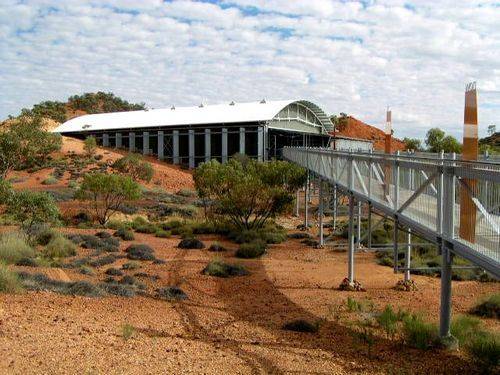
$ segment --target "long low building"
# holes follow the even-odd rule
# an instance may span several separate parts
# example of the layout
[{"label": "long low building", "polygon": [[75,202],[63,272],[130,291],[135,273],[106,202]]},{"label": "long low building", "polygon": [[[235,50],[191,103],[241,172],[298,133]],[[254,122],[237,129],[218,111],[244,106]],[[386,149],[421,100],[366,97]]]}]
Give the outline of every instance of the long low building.
[{"label": "long low building", "polygon": [[91,136],[95,137],[99,145],[106,147],[125,148],[132,152],[140,152],[146,155],[156,155],[159,159],[193,168],[201,162],[214,159],[224,162],[233,154],[240,153],[262,160],[281,157],[281,152],[284,146],[299,146],[324,147],[330,145],[330,134],[334,129],[328,115],[317,105],[307,100],[263,101],[258,102],[242,103],[231,103],[190,107],[176,107],[138,111],[97,114],[90,114],[74,118],[60,125],[54,132],[81,139]]}]

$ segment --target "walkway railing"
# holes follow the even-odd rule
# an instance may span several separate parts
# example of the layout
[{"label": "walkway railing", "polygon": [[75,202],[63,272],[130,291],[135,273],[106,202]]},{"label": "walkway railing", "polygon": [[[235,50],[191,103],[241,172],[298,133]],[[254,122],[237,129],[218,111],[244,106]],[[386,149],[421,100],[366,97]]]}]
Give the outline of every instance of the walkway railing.
[{"label": "walkway railing", "polygon": [[283,157],[304,167],[322,179],[328,181],[358,200],[369,203],[374,207],[433,242],[445,244],[448,249],[487,271],[500,279],[500,164],[488,161],[463,161],[457,159],[418,155],[396,155],[335,151],[323,148],[285,147],[283,151]]}]

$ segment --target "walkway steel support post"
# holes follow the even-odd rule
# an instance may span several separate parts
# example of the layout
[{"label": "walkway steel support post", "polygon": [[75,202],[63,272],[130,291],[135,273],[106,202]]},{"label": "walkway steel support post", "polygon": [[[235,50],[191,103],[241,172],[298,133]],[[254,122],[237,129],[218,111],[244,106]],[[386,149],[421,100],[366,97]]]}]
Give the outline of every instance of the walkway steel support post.
[{"label": "walkway steel support post", "polygon": [[323,193],[323,181],[320,177],[319,182],[319,242],[320,246],[324,246],[324,238],[323,219],[324,212]]},{"label": "walkway steel support post", "polygon": [[368,239],[367,237],[368,245],[368,249],[370,249],[371,251],[372,245],[372,216],[371,218],[372,210],[371,203],[368,203],[368,229],[367,227],[368,233]]},{"label": "walkway steel support post", "polygon": [[335,184],[333,188],[334,190],[334,198],[333,217],[333,230],[336,230],[337,214],[338,199],[337,194],[337,187]]},{"label": "walkway steel support post", "polygon": [[264,130],[262,126],[259,126],[257,132],[257,151],[258,161],[263,161],[264,159]]},{"label": "walkway steel support post", "polygon": [[394,273],[398,273],[399,257],[398,237],[399,235],[399,227],[398,229],[399,223],[399,222],[396,216],[394,221],[393,242],[393,249],[394,255],[393,259],[394,263]]},{"label": "walkway steel support post", "polygon": [[357,218],[357,226],[356,245],[356,249],[360,250],[359,249],[361,248],[361,222],[362,206],[362,202],[360,201],[358,201]]},{"label": "walkway steel support post", "polygon": [[410,281],[411,277],[410,271],[411,263],[411,228],[408,228],[407,237],[407,244],[405,254],[405,264],[404,281],[406,282]]},{"label": "walkway steel support post", "polygon": [[307,176],[306,180],[304,196],[304,226],[307,231],[308,228],[308,205],[309,185],[309,179],[310,181],[309,169],[307,172]]},{"label": "walkway steel support post", "polygon": [[443,211],[442,215],[443,223],[443,239],[441,245],[442,258],[441,281],[440,327],[440,334],[441,338],[447,338],[451,336],[450,330],[452,306],[452,291],[451,287],[452,269],[452,261],[453,255],[446,240],[454,238],[455,185],[454,167],[444,166],[443,171],[443,203],[442,207]]},{"label": "walkway steel support post", "polygon": [[299,188],[296,192],[296,203],[295,216],[298,217],[299,217],[300,200],[300,190]]},{"label": "walkway steel support post", "polygon": [[158,131],[157,141],[158,157],[159,160],[164,160],[164,131]]},{"label": "walkway steel support post", "polygon": [[349,194],[349,212],[348,235],[348,278],[351,285],[354,283],[354,211],[354,207],[355,203],[353,194]]}]

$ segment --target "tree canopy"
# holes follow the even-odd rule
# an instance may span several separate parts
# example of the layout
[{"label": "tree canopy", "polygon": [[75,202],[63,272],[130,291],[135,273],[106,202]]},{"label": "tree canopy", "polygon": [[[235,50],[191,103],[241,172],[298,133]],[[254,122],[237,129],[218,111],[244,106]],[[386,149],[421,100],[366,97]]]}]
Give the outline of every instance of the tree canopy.
[{"label": "tree canopy", "polygon": [[246,158],[231,158],[227,163],[222,164],[215,160],[202,164],[195,170],[194,175],[195,186],[199,195],[205,202],[210,203],[208,213],[211,218],[228,218],[232,224],[241,229],[250,229],[263,227],[269,219],[285,212],[290,207],[294,200],[294,192],[304,184],[306,176],[305,170],[299,166],[283,161],[273,161],[265,163]]},{"label": "tree canopy", "polygon": [[426,136],[425,143],[427,147],[429,152],[433,152],[437,153],[442,151],[446,153],[450,153],[454,152],[457,153],[461,152],[461,144],[454,137],[450,135],[446,135],[444,131],[438,128],[433,128],[428,131]]},{"label": "tree canopy", "polygon": [[403,140],[404,143],[407,150],[418,151],[422,151],[422,145],[421,140],[420,140],[416,138],[408,138],[406,136]]},{"label": "tree canopy", "polygon": [[28,117],[24,116],[14,120],[11,124],[0,129],[0,178],[5,178],[8,172],[15,169],[27,168],[41,164],[46,160],[47,155],[60,149],[62,145],[62,140],[60,135],[45,131],[40,117]]},{"label": "tree canopy", "polygon": [[139,199],[141,195],[141,190],[139,185],[128,176],[124,176],[116,174],[93,173],[85,175],[79,189],[76,194],[76,198],[82,200],[90,202],[91,208],[96,218],[101,225],[104,225],[109,219],[122,205],[126,201],[131,201]]},{"label": "tree canopy", "polygon": [[119,159],[113,164],[113,168],[114,168],[121,173],[128,175],[137,181],[140,180],[147,182],[151,181],[154,174],[153,168],[151,164],[145,160],[144,160],[142,156],[138,154],[129,153],[125,156]]}]

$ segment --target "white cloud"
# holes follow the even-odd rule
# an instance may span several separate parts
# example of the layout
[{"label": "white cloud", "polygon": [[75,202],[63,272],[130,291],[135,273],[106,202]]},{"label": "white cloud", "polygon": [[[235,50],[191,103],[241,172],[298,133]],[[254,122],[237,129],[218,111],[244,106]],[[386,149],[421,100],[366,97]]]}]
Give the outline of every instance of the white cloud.
[{"label": "white cloud", "polygon": [[300,1],[278,0],[225,0],[217,4],[193,1],[73,0],[4,0],[0,9],[0,84],[2,88],[0,99],[0,119],[43,100],[62,100],[76,93],[101,90],[111,91],[132,101],[144,101],[152,107],[195,104],[201,102],[244,101],[261,99],[306,98],[317,102],[330,113],[347,112],[376,125],[383,124],[385,107],[391,104],[396,134],[423,137],[428,128],[438,126],[461,137],[464,85],[471,80],[478,80],[482,134],[490,123],[499,123],[500,107],[500,9],[491,1],[464,2],[420,0],[411,4],[397,0],[355,2],[319,0]]}]

